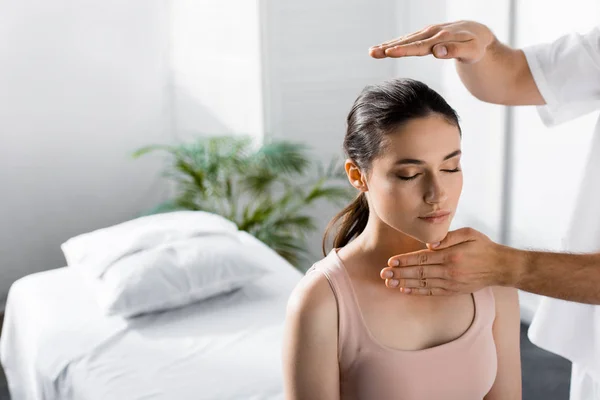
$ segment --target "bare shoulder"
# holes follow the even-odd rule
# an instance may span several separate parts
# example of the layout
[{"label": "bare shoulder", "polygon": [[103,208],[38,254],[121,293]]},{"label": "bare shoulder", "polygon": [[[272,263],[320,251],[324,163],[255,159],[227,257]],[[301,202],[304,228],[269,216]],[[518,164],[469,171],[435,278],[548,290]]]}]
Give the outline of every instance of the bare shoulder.
[{"label": "bare shoulder", "polygon": [[335,328],[337,331],[337,305],[335,296],[327,278],[322,272],[317,271],[313,271],[304,276],[292,292],[288,301],[287,308],[287,314],[288,318],[297,319],[305,328],[312,329],[328,329]]},{"label": "bare shoulder", "polygon": [[494,296],[495,306],[497,314],[506,314],[519,315],[519,302],[518,293],[517,289],[510,287],[504,287],[496,286],[491,288]]},{"label": "bare shoulder", "polygon": [[307,399],[339,399],[338,339],[337,330],[337,305],[334,293],[325,275],[318,271],[312,271],[303,277],[291,294],[288,303],[283,344],[283,365],[286,399],[302,400]]},{"label": "bare shoulder", "polygon": [[517,289],[510,287],[495,286],[491,288],[495,299],[496,303],[502,303],[518,301],[518,293]]}]

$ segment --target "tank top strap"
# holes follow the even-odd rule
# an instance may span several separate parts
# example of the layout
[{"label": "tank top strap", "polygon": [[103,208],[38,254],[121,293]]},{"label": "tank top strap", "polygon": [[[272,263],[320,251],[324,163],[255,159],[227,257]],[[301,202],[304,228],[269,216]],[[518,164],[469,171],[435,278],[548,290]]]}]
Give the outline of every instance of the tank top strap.
[{"label": "tank top strap", "polygon": [[363,340],[362,336],[364,333],[360,311],[356,302],[353,289],[350,278],[343,265],[339,263],[337,255],[334,248],[326,257],[313,265],[306,274],[316,271],[323,273],[328,281],[335,297],[338,311],[338,357],[341,362],[344,354],[355,355],[360,350]]}]

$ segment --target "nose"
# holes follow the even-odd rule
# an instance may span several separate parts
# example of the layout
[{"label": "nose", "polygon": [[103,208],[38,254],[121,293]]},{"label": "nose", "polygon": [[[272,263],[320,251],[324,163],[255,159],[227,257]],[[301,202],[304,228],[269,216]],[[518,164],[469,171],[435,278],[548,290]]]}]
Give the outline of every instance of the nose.
[{"label": "nose", "polygon": [[427,185],[424,197],[424,201],[429,204],[439,204],[445,202],[447,199],[447,193],[443,185],[438,176],[433,175],[429,179],[425,180]]}]

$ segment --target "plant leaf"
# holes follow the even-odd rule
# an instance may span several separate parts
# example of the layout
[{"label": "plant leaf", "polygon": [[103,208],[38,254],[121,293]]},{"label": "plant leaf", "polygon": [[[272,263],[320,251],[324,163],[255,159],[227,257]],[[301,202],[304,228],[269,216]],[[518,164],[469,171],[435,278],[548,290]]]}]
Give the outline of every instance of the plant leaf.
[{"label": "plant leaf", "polygon": [[347,187],[334,186],[324,187],[320,184],[316,184],[312,189],[305,198],[305,203],[310,204],[319,199],[325,199],[332,202],[337,203],[341,201],[348,201],[352,196],[352,191]]},{"label": "plant leaf", "polygon": [[152,152],[159,150],[167,151],[168,152],[172,152],[176,150],[172,146],[164,145],[150,145],[141,148],[135,151],[131,156],[135,159]]},{"label": "plant leaf", "polygon": [[[221,215],[235,222],[239,228],[253,234],[297,267],[300,258],[308,256],[305,246],[306,235],[315,230],[315,221],[306,211],[308,206],[320,199],[335,203],[349,200],[352,196],[350,189],[339,182],[340,177],[346,180],[345,171],[335,159],[325,166],[311,161],[307,146],[287,141],[277,141],[264,144],[257,149],[253,144],[252,138],[241,136],[202,136],[193,141],[172,146],[154,145],[142,148],[133,153],[136,158],[154,151],[167,151],[170,161],[162,174],[174,183],[176,194],[172,200],[158,206],[152,212],[174,209],[201,210]],[[315,180],[315,163],[317,175]]]},{"label": "plant leaf", "polygon": [[304,145],[295,143],[280,141],[276,141],[262,146],[256,153],[254,157],[256,162],[263,167],[274,173],[293,173],[302,174],[309,165],[309,160],[305,154],[308,148]]}]

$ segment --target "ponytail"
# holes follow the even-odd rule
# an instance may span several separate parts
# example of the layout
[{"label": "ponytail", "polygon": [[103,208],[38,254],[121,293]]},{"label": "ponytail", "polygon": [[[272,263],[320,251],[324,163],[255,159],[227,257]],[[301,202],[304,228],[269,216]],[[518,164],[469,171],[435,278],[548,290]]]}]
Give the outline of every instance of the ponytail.
[{"label": "ponytail", "polygon": [[369,217],[369,209],[367,200],[364,192],[361,192],[353,202],[346,207],[331,220],[327,227],[323,238],[322,247],[324,256],[327,256],[326,247],[326,243],[331,231],[337,222],[341,219],[342,223],[333,240],[333,248],[340,248],[346,245],[354,238],[364,231]]}]

